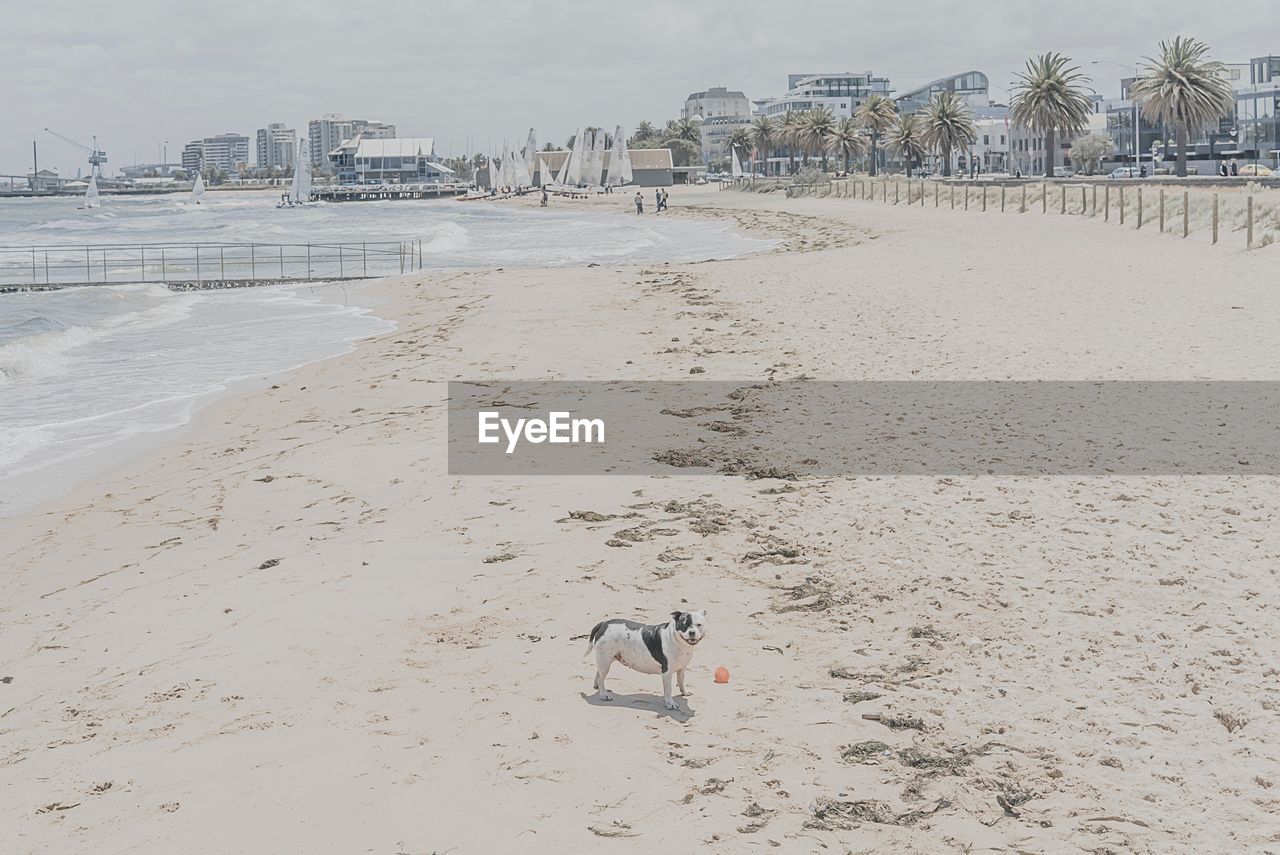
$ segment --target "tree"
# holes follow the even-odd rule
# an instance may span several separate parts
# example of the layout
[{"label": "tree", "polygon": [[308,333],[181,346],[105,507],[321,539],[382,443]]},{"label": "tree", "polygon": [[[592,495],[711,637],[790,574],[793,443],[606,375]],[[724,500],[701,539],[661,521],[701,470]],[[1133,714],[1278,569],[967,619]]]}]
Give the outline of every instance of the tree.
[{"label": "tree", "polygon": [[1014,89],[1010,114],[1013,123],[1044,135],[1046,156],[1044,170],[1045,177],[1052,177],[1055,157],[1055,135],[1059,132],[1072,137],[1083,132],[1087,126],[1091,105],[1082,88],[1089,81],[1076,66],[1069,66],[1070,59],[1058,53],[1047,53],[1027,60],[1025,71],[1017,74],[1018,81]]},{"label": "tree", "polygon": [[676,138],[672,138],[665,141],[661,147],[669,148],[672,152],[673,165],[679,167],[689,166],[696,161],[700,160],[701,152],[701,147],[697,144],[688,140]]},{"label": "tree", "polygon": [[1184,178],[1187,173],[1187,147],[1190,134],[1193,129],[1213,122],[1230,112],[1234,106],[1234,92],[1223,76],[1224,64],[1204,58],[1209,46],[1196,39],[1178,36],[1171,42],[1160,42],[1160,58],[1154,59],[1149,57],[1144,60],[1145,69],[1130,88],[1130,96],[1141,105],[1142,112],[1147,118],[1173,126],[1178,150],[1175,173]]},{"label": "tree", "polygon": [[768,158],[777,139],[774,123],[766,116],[762,115],[753,121],[749,131],[753,147],[757,150],[759,156],[764,162],[764,174],[768,175]]},{"label": "tree", "polygon": [[631,144],[648,141],[655,139],[657,134],[653,125],[648,120],[642,120],[637,125],[634,133],[631,139]]},{"label": "tree", "polygon": [[858,107],[855,115],[860,125],[868,130],[870,137],[870,153],[871,157],[870,174],[875,177],[878,170],[877,157],[878,143],[883,134],[895,125],[897,117],[897,110],[892,100],[884,95],[872,94]]},{"label": "tree", "polygon": [[907,167],[907,176],[910,177],[914,165],[922,162],[929,149],[926,126],[918,112],[899,116],[893,127],[888,130],[885,143],[902,157]]},{"label": "tree", "polygon": [[852,159],[861,157],[865,154],[867,147],[866,138],[853,117],[845,117],[840,120],[829,137],[827,143],[829,152],[834,156],[839,158],[843,161],[844,172],[849,172]]},{"label": "tree", "polygon": [[812,151],[821,157],[823,172],[827,170],[827,159],[829,140],[836,129],[837,123],[831,110],[826,107],[817,107],[805,112],[802,135],[806,150]]},{"label": "tree", "polygon": [[667,140],[677,139],[700,144],[702,138],[700,124],[684,118],[668,122],[665,136]]},{"label": "tree", "polygon": [[1108,156],[1113,150],[1114,144],[1110,137],[1103,134],[1090,134],[1079,138],[1074,141],[1069,151],[1069,155],[1072,161],[1083,174],[1092,175],[1100,170],[1102,160]]},{"label": "tree", "polygon": [[934,97],[925,108],[922,117],[925,140],[929,147],[939,151],[942,157],[944,177],[951,177],[951,153],[974,143],[977,137],[977,130],[970,113],[959,96],[953,91],[943,91]]},{"label": "tree", "polygon": [[800,144],[800,138],[803,126],[803,116],[801,112],[788,110],[784,115],[778,133],[779,142],[788,149],[789,169],[788,174],[795,174],[795,153]]},{"label": "tree", "polygon": [[750,153],[752,148],[752,142],[750,132],[745,128],[737,128],[730,133],[726,140],[727,153],[731,156],[737,156],[740,162],[749,162]]}]

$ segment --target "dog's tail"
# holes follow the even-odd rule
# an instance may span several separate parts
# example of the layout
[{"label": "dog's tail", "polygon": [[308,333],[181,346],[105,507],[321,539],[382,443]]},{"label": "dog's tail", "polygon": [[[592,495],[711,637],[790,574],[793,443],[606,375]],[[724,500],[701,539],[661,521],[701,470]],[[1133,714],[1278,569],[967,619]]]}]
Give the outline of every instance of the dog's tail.
[{"label": "dog's tail", "polygon": [[589,640],[587,649],[585,655],[590,655],[594,648],[594,646],[603,633],[607,625],[608,621],[603,621],[596,624],[592,629],[589,635]]}]

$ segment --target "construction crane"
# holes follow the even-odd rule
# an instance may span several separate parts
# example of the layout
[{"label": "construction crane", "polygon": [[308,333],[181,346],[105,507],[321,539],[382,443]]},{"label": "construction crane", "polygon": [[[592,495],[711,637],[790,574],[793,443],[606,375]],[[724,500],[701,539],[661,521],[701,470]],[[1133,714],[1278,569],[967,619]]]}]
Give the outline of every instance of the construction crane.
[{"label": "construction crane", "polygon": [[91,167],[91,175],[101,178],[102,174],[101,164],[106,163],[108,159],[105,151],[99,150],[96,139],[96,135],[92,137],[92,147],[67,137],[46,127],[45,132],[82,151],[88,153]]}]

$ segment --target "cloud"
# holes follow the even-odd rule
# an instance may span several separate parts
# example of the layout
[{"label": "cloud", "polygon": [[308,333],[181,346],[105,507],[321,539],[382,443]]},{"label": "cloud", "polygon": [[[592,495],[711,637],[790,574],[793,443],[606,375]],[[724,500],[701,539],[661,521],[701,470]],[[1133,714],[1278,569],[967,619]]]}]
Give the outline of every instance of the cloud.
[{"label": "cloud", "polygon": [[[744,0],[729,3],[656,0],[634,5],[580,0],[434,0],[428,3],[390,0],[193,4],[129,0],[93,8],[78,0],[46,0],[33,13],[9,18],[0,33],[0,78],[4,83],[0,171],[22,173],[29,167],[32,134],[40,140],[41,161],[72,175],[83,159],[74,149],[39,132],[45,125],[86,143],[95,133],[114,166],[153,159],[165,139],[174,160],[185,141],[228,130],[250,135],[274,120],[302,129],[308,120],[328,111],[394,122],[404,135],[433,135],[444,152],[498,147],[537,126],[540,139],[562,141],[580,124],[632,126],[642,118],[657,122],[676,116],[687,93],[717,84],[742,89],[753,99],[782,93],[789,72],[873,70],[900,90],[969,68],[987,72],[996,91],[1032,53],[1057,49],[1084,65],[1093,58],[1132,63],[1155,50],[1158,39],[1186,32],[1209,41],[1216,58],[1235,62],[1280,50],[1255,22],[1275,19],[1274,8],[1261,2],[1237,4],[1231,14],[1206,14],[1204,4],[1173,0],[1156,7],[1086,0],[977,6],[946,0],[866,4],[819,0],[798,4]],[[1121,69],[1090,65],[1099,93],[1114,94]]]}]

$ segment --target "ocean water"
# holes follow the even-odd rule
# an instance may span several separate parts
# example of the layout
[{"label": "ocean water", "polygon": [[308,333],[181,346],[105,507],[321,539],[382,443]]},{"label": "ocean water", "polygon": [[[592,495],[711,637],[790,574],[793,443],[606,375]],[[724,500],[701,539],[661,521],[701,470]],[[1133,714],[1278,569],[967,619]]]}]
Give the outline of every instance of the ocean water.
[{"label": "ocean water", "polygon": [[[360,339],[389,332],[395,325],[379,317],[357,283],[326,283],[178,293],[156,284],[122,283],[40,292],[0,293],[0,516],[11,516],[65,492],[74,484],[127,459],[163,433],[186,425],[197,411],[235,386],[350,351]],[[579,265],[584,263],[684,261],[731,257],[765,248],[769,244],[738,235],[724,225],[679,219],[566,210],[515,210],[505,206],[451,201],[339,203],[278,211],[271,193],[212,193],[197,207],[176,196],[105,200],[102,209],[78,210],[76,199],[0,200],[0,246],[205,242],[300,243],[330,241],[422,241],[423,265],[428,268]]]}]

